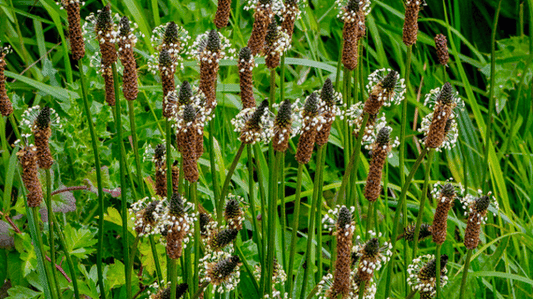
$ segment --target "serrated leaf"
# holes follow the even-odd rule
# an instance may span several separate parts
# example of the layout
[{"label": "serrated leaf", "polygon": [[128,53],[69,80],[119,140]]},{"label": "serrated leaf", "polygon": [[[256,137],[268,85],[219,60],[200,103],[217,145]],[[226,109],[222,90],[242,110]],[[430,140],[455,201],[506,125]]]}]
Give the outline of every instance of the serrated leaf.
[{"label": "serrated leaf", "polygon": [[8,292],[9,296],[6,298],[26,299],[37,298],[41,293],[36,292],[28,288],[21,286],[17,285],[9,289]]},{"label": "serrated leaf", "polygon": [[69,249],[70,254],[79,258],[86,258],[88,254],[93,253],[96,249],[91,247],[97,243],[96,233],[88,229],[83,228],[77,229],[74,228],[69,225],[67,225],[64,229],[65,236],[67,245]]}]

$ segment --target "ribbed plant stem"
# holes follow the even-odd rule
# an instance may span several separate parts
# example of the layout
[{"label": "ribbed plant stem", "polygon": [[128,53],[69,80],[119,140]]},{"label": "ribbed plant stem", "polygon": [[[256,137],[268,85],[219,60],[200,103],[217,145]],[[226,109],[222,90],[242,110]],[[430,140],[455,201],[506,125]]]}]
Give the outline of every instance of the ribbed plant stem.
[{"label": "ribbed plant stem", "polygon": [[150,234],[149,236],[149,240],[153,257],[155,265],[157,277],[158,278],[158,282],[160,285],[162,280],[163,282],[163,277],[159,260],[159,256],[157,252],[155,240],[154,241],[153,235]]},{"label": "ribbed plant stem", "polygon": [[[199,273],[200,245],[201,241],[199,221],[195,221],[194,226],[194,271],[192,276],[193,280],[193,291],[198,286],[199,280]],[[189,196],[191,201],[195,206],[197,211],[199,210],[200,204],[197,197],[197,183],[195,182],[190,184],[190,189]]]},{"label": "ribbed plant stem", "polygon": [[468,274],[469,266],[471,258],[473,251],[472,249],[468,249],[466,257],[465,262],[463,269],[461,284],[459,296],[458,298],[465,298],[464,296],[466,289],[466,285]]},{"label": "ribbed plant stem", "polygon": [[54,224],[55,222],[54,228],[56,231],[59,241],[61,248],[63,249],[72,280],[73,287],[74,291],[74,295],[76,299],[79,299],[80,297],[77,280],[75,270],[74,264],[71,257],[69,250],[68,252],[68,247],[66,243],[65,238],[61,229],[54,214],[49,214],[49,217],[52,217]]},{"label": "ribbed plant stem", "polygon": [[[57,290],[54,290],[52,286],[54,285],[53,280],[51,267],[46,261],[46,255],[44,250],[44,246],[42,236],[39,228],[40,224],[39,213],[39,207],[32,207],[33,220],[36,230],[36,236],[38,244],[34,244],[34,246],[38,246],[44,266],[45,273],[48,284],[49,289],[53,299],[57,299],[58,297]],[[55,266],[55,264],[51,266]]]},{"label": "ribbed plant stem", "polygon": [[166,162],[167,194],[167,198],[171,197],[173,192],[172,185],[172,149],[171,145],[172,141],[172,130],[171,121],[168,119],[165,120],[166,128],[166,136],[165,140],[166,146]]},{"label": "ribbed plant stem", "polygon": [[218,173],[216,167],[215,155],[214,144],[214,126],[213,119],[209,125],[209,141],[208,145],[209,153],[210,165],[212,180],[213,187],[214,201],[216,203],[220,201],[223,201],[224,198],[219,198],[219,196]]},{"label": "ribbed plant stem", "polygon": [[365,290],[366,286],[366,281],[362,281],[359,286],[359,292],[358,297],[359,299],[363,299],[364,297]]},{"label": "ribbed plant stem", "polygon": [[59,298],[62,298],[60,290],[57,272],[57,269],[55,268],[56,262],[55,240],[54,237],[54,223],[52,215],[53,213],[52,203],[51,196],[51,191],[52,185],[51,178],[50,169],[45,169],[46,190],[46,194],[45,201],[47,209],[48,214],[49,236],[50,255],[51,265],[52,263],[51,271],[53,276],[54,284],[57,293]]},{"label": "ribbed plant stem", "polygon": [[315,224],[318,231],[317,236],[317,242],[318,246],[317,255],[317,265],[318,269],[317,274],[317,282],[321,279],[323,275],[323,263],[322,256],[323,242],[321,228],[322,212],[321,214],[322,201],[323,185],[324,181],[323,179],[327,148],[327,144],[323,146],[318,150],[318,155],[322,155],[320,167],[317,172],[318,174],[318,190],[317,213],[315,220],[316,224]]},{"label": "ribbed plant stem", "polygon": [[[270,278],[273,276],[275,251],[276,228],[276,224],[278,220],[277,208],[278,192],[278,170],[281,162],[282,152],[277,152],[275,156],[274,167],[269,170],[273,173],[273,179],[270,184],[271,185],[268,212],[269,232],[267,257],[266,264],[268,268],[267,277]],[[268,294],[272,295],[272,279],[266,279],[266,289]]]},{"label": "ribbed plant stem", "polygon": [[427,198],[427,193],[429,184],[429,180],[431,165],[433,159],[434,149],[429,149],[427,156],[426,165],[426,169],[425,173],[421,199],[420,198],[419,210],[416,223],[414,235],[413,254],[413,259],[416,258],[418,246],[420,229],[422,222],[424,211],[425,202]]},{"label": "ribbed plant stem", "polygon": [[[424,148],[418,157],[415,163],[411,169],[410,173],[402,187],[401,193],[398,202],[393,222],[393,229],[391,237],[392,253],[391,259],[388,264],[388,273],[386,279],[385,294],[384,298],[389,297],[390,293],[390,285],[392,277],[392,272],[394,267],[395,257],[395,252],[400,218],[400,214],[402,214],[403,207],[405,204],[406,197],[410,184],[416,173],[416,172],[423,160],[429,149]],[[406,217],[405,213],[403,217]]]},{"label": "ribbed plant stem", "polygon": [[262,268],[265,264],[264,261],[265,257],[263,252],[263,248],[262,244],[263,236],[260,235],[259,230],[260,230],[258,222],[256,210],[254,193],[255,193],[253,169],[253,162],[252,145],[248,143],[247,147],[248,165],[248,173],[249,195],[249,202],[253,225],[254,226],[253,233],[253,238],[257,245],[260,259],[260,261]]},{"label": "ribbed plant stem", "polygon": [[436,299],[440,299],[441,293],[441,267],[441,250],[442,244],[437,244],[436,247]]},{"label": "ribbed plant stem", "polygon": [[103,189],[101,171],[99,152],[97,144],[97,139],[88,101],[87,94],[87,86],[85,80],[85,75],[82,62],[79,59],[78,66],[80,74],[81,96],[84,103],[84,108],[91,137],[91,141],[95,164],[95,168],[97,184],[97,192],[99,210],[98,215],[98,234],[97,257],[98,284],[100,292],[100,298],[105,299],[106,297],[103,276],[102,258],[103,250],[104,220],[104,213],[105,207],[103,195]]},{"label": "ribbed plant stem", "polygon": [[131,270],[128,265],[129,257],[129,243],[128,220],[127,200],[126,193],[126,183],[125,179],[126,167],[125,162],[126,156],[123,141],[123,136],[121,120],[121,110],[119,82],[119,78],[115,63],[112,67],[115,86],[115,97],[116,105],[114,106],[115,114],[115,120],[117,135],[117,145],[119,149],[119,155],[121,194],[121,206],[122,228],[122,234],[125,273],[126,295],[126,299],[132,299]]},{"label": "ribbed plant stem", "polygon": [[[302,285],[301,298],[305,298],[305,292],[310,270],[311,268],[312,247],[314,239],[315,221],[317,210],[317,205],[319,194],[318,195],[319,176],[318,172],[321,170],[317,169],[317,173],[315,174],[312,200],[310,208],[310,213],[308,230],[307,243],[307,247],[305,255],[306,259],[303,280]],[[316,159],[316,163],[317,167],[321,167],[322,163],[322,153],[325,146],[320,146],[317,152]]]},{"label": "ribbed plant stem", "polygon": [[[265,218],[266,214],[266,210],[267,200],[265,188],[264,183],[265,180],[264,175],[262,170],[261,172],[260,164],[262,153],[260,146],[257,142],[254,146],[254,152],[256,164],[258,182],[259,186],[261,219],[262,224],[261,227],[261,232],[262,236],[266,236],[265,229],[265,223],[269,224],[268,223]],[[261,269],[261,282],[260,284],[261,290],[260,294],[263,296],[265,294],[266,288],[267,271],[267,266],[263,266]],[[262,250],[265,257],[265,261],[266,263],[267,241],[262,242],[263,248]]]},{"label": "ribbed plant stem", "polygon": [[142,175],[140,157],[138,147],[138,140],[136,132],[135,118],[135,114],[134,110],[133,101],[127,101],[128,105],[129,118],[130,122],[131,134],[132,138],[133,148],[135,158],[136,168],[138,183],[141,192],[141,196],[145,196],[144,180]]},{"label": "ribbed plant stem", "polygon": [[296,248],[297,234],[299,220],[301,199],[302,176],[304,164],[300,163],[298,165],[297,175],[295,199],[294,201],[295,207],[292,231],[290,249],[288,268],[288,273],[287,271],[288,279],[288,286],[286,291],[289,293],[289,297],[291,297],[293,292],[293,284],[294,280],[293,278],[294,260],[296,252]]},{"label": "ribbed plant stem", "polygon": [[281,201],[280,206],[281,204],[281,217],[280,221],[281,225],[282,260],[283,264],[283,269],[287,269],[287,253],[285,233],[286,231],[286,217],[285,194],[284,189],[285,175],[284,171],[285,161],[285,152],[281,152],[281,160],[280,165],[278,170],[280,178],[279,180],[280,182],[278,195]]},{"label": "ribbed plant stem", "polygon": [[275,80],[276,82],[276,73],[275,68],[272,68],[270,71],[270,80],[269,99],[269,109],[271,110],[273,102],[274,104],[275,102],[276,85]]},{"label": "ribbed plant stem", "polygon": [[14,117],[14,115],[13,113],[9,115],[9,119],[11,123],[13,131],[15,132],[15,137],[16,135],[17,139],[20,139],[21,136],[16,121]]},{"label": "ribbed plant stem", "polygon": [[[168,270],[170,275],[171,289],[171,299],[176,299],[176,295],[177,277],[177,266],[178,260],[176,259],[169,259]],[[191,288],[193,287],[192,285]]]},{"label": "ribbed plant stem", "polygon": [[[364,135],[364,131],[369,118],[369,115],[365,113],[361,127],[358,133],[358,137],[356,142],[356,146],[351,156],[347,167],[344,174],[336,199],[335,203],[340,203],[344,202],[346,186],[347,186],[354,164],[357,168],[359,162],[359,158],[361,147],[361,142]],[[347,203],[348,205],[351,203]]]},{"label": "ribbed plant stem", "polygon": [[494,89],[495,87],[495,75],[496,71],[495,68],[496,64],[495,60],[496,60],[495,53],[496,35],[498,24],[499,15],[501,10],[502,0],[500,0],[494,16],[494,20],[491,37],[491,71],[490,75],[489,98],[489,103],[487,119],[487,126],[485,134],[484,160],[485,170],[484,178],[483,191],[486,193],[489,187],[488,180],[491,180],[489,175],[490,171],[488,155],[489,151],[490,141],[492,131],[493,117],[495,105]]},{"label": "ribbed plant stem", "polygon": [[220,200],[217,202],[216,207],[218,222],[222,224],[223,210],[223,204],[224,200],[222,200],[226,197],[231,179],[245,146],[245,143],[241,143],[241,144],[228,170],[220,195]]},{"label": "ribbed plant stem", "polygon": [[375,202],[373,201],[369,201],[367,208],[367,220],[365,234],[365,238],[368,239],[368,234],[372,225]]},{"label": "ribbed plant stem", "polygon": [[406,69],[404,76],[405,80],[406,91],[405,95],[407,95],[402,103],[402,114],[400,127],[401,127],[400,135],[399,156],[399,165],[401,184],[404,185],[405,181],[405,173],[404,169],[405,157],[405,149],[406,145],[405,143],[406,139],[405,139],[407,123],[407,107],[408,103],[407,99],[409,95],[409,88],[411,67],[412,53],[412,46],[407,46]]},{"label": "ribbed plant stem", "polygon": [[285,88],[285,56],[284,54],[281,58],[280,73],[280,103],[282,103],[283,102],[285,98],[284,94]]}]

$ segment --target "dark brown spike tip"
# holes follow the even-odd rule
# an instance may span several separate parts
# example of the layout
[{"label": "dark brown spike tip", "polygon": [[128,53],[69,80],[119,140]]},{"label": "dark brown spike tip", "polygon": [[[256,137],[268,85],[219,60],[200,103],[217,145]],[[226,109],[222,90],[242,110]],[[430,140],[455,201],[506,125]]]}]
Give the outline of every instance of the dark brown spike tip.
[{"label": "dark brown spike tip", "polygon": [[453,94],[453,90],[452,85],[448,82],[446,82],[443,86],[438,96],[437,101],[443,104],[443,105],[447,105],[451,103],[452,102]]},{"label": "dark brown spike tip", "polygon": [[183,200],[182,196],[178,193],[173,193],[170,199],[169,206],[169,213],[174,216],[183,216],[185,213],[185,209]]},{"label": "dark brown spike tip", "polygon": [[364,247],[364,251],[366,255],[372,256],[376,255],[379,251],[379,241],[377,238],[373,238],[367,242]]},{"label": "dark brown spike tip", "polygon": [[211,30],[209,33],[207,43],[207,50],[212,51],[210,52],[215,52],[219,51],[221,47],[221,43],[220,38],[217,31],[215,30]]},{"label": "dark brown spike tip", "polygon": [[178,95],[179,103],[183,105],[190,104],[193,93],[192,88],[189,82],[187,81],[183,81],[182,85],[180,87]]},{"label": "dark brown spike tip", "polygon": [[172,64],[172,58],[168,50],[166,49],[162,49],[164,50],[161,50],[159,58],[159,65],[167,67],[170,67]]},{"label": "dark brown spike tip", "polygon": [[386,126],[382,127],[384,128],[381,128],[377,135],[376,139],[376,143],[381,146],[384,146],[389,144],[390,138],[390,134],[391,130],[390,127]]},{"label": "dark brown spike tip", "polygon": [[443,196],[447,197],[448,198],[454,197],[456,195],[456,191],[454,186],[452,184],[448,183],[443,186],[441,191]]},{"label": "dark brown spike tip", "polygon": [[278,126],[282,127],[287,124],[291,122],[292,114],[292,105],[290,101],[291,100],[286,99],[281,104],[275,121]]},{"label": "dark brown spike tip", "polygon": [[346,10],[350,12],[357,12],[359,9],[359,1],[357,0],[349,0],[346,6]]},{"label": "dark brown spike tip", "polygon": [[154,154],[155,158],[159,160],[162,160],[164,157],[166,150],[165,145],[163,144],[159,144],[155,147]]},{"label": "dark brown spike tip", "polygon": [[490,204],[490,197],[486,195],[483,195],[475,200],[474,207],[475,210],[479,213],[483,212],[487,210]]},{"label": "dark brown spike tip", "polygon": [[383,78],[382,83],[382,87],[385,89],[390,90],[395,87],[396,83],[398,79],[398,72],[394,71],[396,70],[392,70]]},{"label": "dark brown spike tip", "polygon": [[337,226],[341,228],[344,228],[352,223],[352,214],[349,209],[345,206],[342,206],[339,211],[337,222]]},{"label": "dark brown spike tip", "polygon": [[244,47],[240,50],[239,54],[239,58],[240,60],[249,61],[251,59],[252,55],[251,49],[248,47]]},{"label": "dark brown spike tip", "polygon": [[111,29],[112,23],[112,18],[111,13],[110,4],[107,4],[99,13],[97,17],[96,24],[96,30],[101,31],[105,32]]},{"label": "dark brown spike tip", "polygon": [[304,107],[305,112],[312,115],[316,115],[318,112],[318,108],[319,98],[317,93],[313,92],[312,94],[308,96],[305,102]]},{"label": "dark brown spike tip", "polygon": [[43,130],[49,127],[50,126],[51,116],[51,112],[50,108],[46,106],[40,111],[36,119],[35,123],[39,129]]},{"label": "dark brown spike tip", "polygon": [[327,78],[325,81],[320,95],[322,100],[330,107],[334,106],[335,102],[335,92],[333,84],[330,78]]},{"label": "dark brown spike tip", "polygon": [[131,27],[130,22],[127,16],[125,16],[121,18],[119,25],[120,25],[119,32],[120,35],[126,37],[130,34],[131,31]]},{"label": "dark brown spike tip", "polygon": [[178,27],[175,22],[171,21],[172,22],[169,22],[165,30],[163,37],[163,42],[167,44],[174,44],[178,43],[179,39],[178,32]]},{"label": "dark brown spike tip", "polygon": [[187,122],[192,122],[196,120],[196,111],[192,105],[191,104],[187,104],[184,108],[183,117],[184,121]]}]

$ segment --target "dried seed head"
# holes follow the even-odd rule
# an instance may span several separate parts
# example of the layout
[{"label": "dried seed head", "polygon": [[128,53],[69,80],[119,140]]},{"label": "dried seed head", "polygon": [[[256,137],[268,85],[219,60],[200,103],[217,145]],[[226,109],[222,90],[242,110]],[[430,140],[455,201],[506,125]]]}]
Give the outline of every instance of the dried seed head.
[{"label": "dried seed head", "polygon": [[339,211],[337,222],[337,226],[341,228],[343,228],[347,226],[345,225],[350,225],[352,222],[352,214],[349,209],[345,206],[342,206]]},{"label": "dried seed head", "polygon": [[43,199],[43,194],[41,184],[38,177],[37,158],[35,149],[29,146],[26,146],[20,150],[17,154],[23,170],[22,176],[23,182],[25,186],[28,191],[27,198],[27,202],[29,207],[39,207]]},{"label": "dried seed head", "polygon": [[227,202],[225,206],[224,215],[225,219],[233,219],[242,215],[242,213],[238,199],[232,198],[227,201]]},{"label": "dried seed head", "polygon": [[186,105],[191,103],[191,99],[193,95],[193,92],[190,83],[187,81],[183,81],[182,85],[180,87],[178,95],[179,103],[181,105]]},{"label": "dried seed head", "polygon": [[455,188],[452,184],[448,183],[442,187],[441,194],[441,196],[449,198],[454,198],[456,194],[456,192]]},{"label": "dried seed head", "polygon": [[7,94],[6,84],[6,78],[4,72],[6,67],[5,56],[10,52],[10,47],[0,47],[0,112],[2,116],[7,116],[13,113],[13,109],[12,104]]},{"label": "dried seed head", "polygon": [[298,0],[286,0],[285,3],[285,9],[281,26],[283,30],[284,31],[288,34],[288,38],[289,42],[293,39],[292,38],[294,31],[294,27],[295,21],[299,18],[301,13],[298,4]]},{"label": "dried seed head", "polygon": [[[404,233],[400,236],[399,235],[398,239],[404,238],[408,241],[414,241],[415,232],[416,226],[415,224],[407,225],[404,229]],[[418,241],[420,241],[430,236],[431,236],[431,225],[430,225],[426,223],[422,223],[420,227]]]},{"label": "dried seed head", "polygon": [[415,44],[417,40],[418,24],[418,18],[420,7],[421,1],[417,0],[408,0],[406,3],[406,7],[404,24],[403,29],[403,42],[408,46]]},{"label": "dried seed head", "polygon": [[183,216],[185,213],[185,209],[183,200],[180,194],[178,193],[173,193],[170,199],[169,206],[169,214],[175,216]]},{"label": "dried seed head", "polygon": [[157,207],[160,202],[157,200],[151,202],[147,205],[143,214],[143,219],[145,223],[151,224],[155,223],[154,211],[155,213],[157,208]]},{"label": "dried seed head", "polygon": [[437,34],[435,37],[435,45],[438,58],[440,64],[443,65],[447,65],[449,58],[449,56],[447,44],[447,37],[442,34]]},{"label": "dried seed head", "polygon": [[224,282],[228,279],[235,269],[240,263],[240,258],[235,255],[228,258],[222,260],[215,264],[212,268],[208,270],[208,275],[213,285],[218,285]]},{"label": "dried seed head", "polygon": [[172,22],[169,22],[166,28],[163,36],[163,40],[164,44],[168,45],[173,44],[178,44],[180,41],[178,29],[178,27],[175,22],[171,21]]},{"label": "dried seed head", "polygon": [[137,70],[137,66],[134,55],[134,49],[136,41],[136,37],[132,33],[129,19],[125,15],[120,21],[119,36],[118,43],[121,63],[124,67],[123,76],[123,92],[126,99],[132,101],[136,99],[138,95]]},{"label": "dried seed head", "polygon": [[210,240],[209,245],[213,250],[219,250],[225,247],[235,240],[237,236],[239,231],[237,229],[227,228],[229,229],[224,229],[219,232]]},{"label": "dried seed head", "polygon": [[250,48],[245,47],[240,50],[239,55],[239,59],[238,64],[240,84],[241,98],[243,109],[256,107],[253,91],[253,75],[252,71],[255,66],[255,62],[252,55]]},{"label": "dried seed head", "polygon": [[202,236],[208,235],[207,234],[207,227],[208,225],[211,221],[211,219],[208,214],[204,213],[200,213],[199,216],[200,229]]},{"label": "dried seed head", "polygon": [[447,219],[449,211],[452,207],[456,194],[455,188],[449,183],[442,187],[441,191],[439,195],[438,204],[434,216],[432,227],[432,238],[435,243],[439,245],[444,243],[446,239],[447,231]]},{"label": "dried seed head", "polygon": [[354,12],[354,13],[358,11],[359,9],[359,0],[349,0],[347,4],[345,9],[350,12]]},{"label": "dried seed head", "polygon": [[265,37],[267,33],[267,28],[270,23],[273,16],[272,4],[272,0],[260,0],[257,4],[256,9],[254,15],[254,20],[252,32],[247,44],[247,46],[251,49],[253,56],[263,52],[265,41]]},{"label": "dried seed head", "polygon": [[221,46],[221,43],[220,38],[217,31],[216,30],[212,30],[209,32],[206,49],[212,52],[216,52],[220,50]]},{"label": "dried seed head", "polygon": [[279,108],[279,110],[275,120],[275,125],[281,127],[285,128],[290,127],[292,120],[292,106],[291,101],[287,99],[282,102],[282,103]]},{"label": "dried seed head", "polygon": [[80,17],[80,5],[79,1],[69,1],[63,4],[67,12],[67,16],[69,32],[69,37],[71,46],[72,56],[75,61],[79,60],[85,56],[84,40],[81,28]]},{"label": "dried seed head", "polygon": [[46,129],[50,127],[51,116],[50,107],[46,106],[40,111],[35,121],[35,125],[40,129],[42,130]]},{"label": "dried seed head", "polygon": [[227,26],[228,24],[231,8],[231,0],[218,0],[218,2],[217,9],[214,21],[215,24],[218,29],[222,28]]}]

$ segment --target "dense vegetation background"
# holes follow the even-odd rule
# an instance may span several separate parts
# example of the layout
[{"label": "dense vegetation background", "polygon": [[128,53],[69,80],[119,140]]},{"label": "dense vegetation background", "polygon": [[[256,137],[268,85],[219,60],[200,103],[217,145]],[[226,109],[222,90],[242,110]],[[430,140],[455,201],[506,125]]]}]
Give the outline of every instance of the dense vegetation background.
[{"label": "dense vegetation background", "polygon": [[[466,103],[466,109],[458,115],[460,135],[458,147],[435,155],[430,182],[443,181],[451,177],[468,188],[492,190],[500,204],[500,214],[490,221],[472,263],[468,298],[533,298],[533,208],[531,195],[533,191],[533,92],[531,63],[533,55],[533,41],[531,37],[533,1],[503,1],[498,27],[493,24],[498,0],[448,1],[427,0],[419,18],[420,30],[413,54],[409,103],[409,118],[406,169],[409,169],[420,150],[416,128],[415,112],[425,115],[430,110],[423,106],[423,95],[444,83],[435,53],[433,37],[440,32],[448,36],[451,59],[447,70],[449,79]],[[74,186],[90,186],[90,190],[77,190],[54,196],[54,210],[58,215],[77,267],[81,293],[93,298],[98,297],[96,270],[96,203],[94,166],[89,134],[79,92],[78,69],[70,59],[66,31],[66,14],[53,0],[0,0],[0,41],[13,47],[14,52],[6,57],[8,89],[18,122],[26,109],[37,105],[53,107],[62,119],[62,127],[55,132],[50,144],[56,162],[53,167],[53,190]],[[135,112],[141,151],[164,140],[161,106],[162,96],[159,77],[148,72],[147,60],[153,49],[150,43],[151,29],[168,21],[174,21],[186,28],[193,37],[215,28],[213,22],[217,1],[112,0],[111,4],[113,12],[128,16],[145,36],[138,42],[136,52],[141,86]],[[34,298],[42,295],[43,287],[38,278],[36,257],[30,237],[17,161],[5,145],[16,140],[9,122],[5,117],[2,124],[7,132],[0,161],[0,212],[0,298]],[[302,98],[320,87],[327,76],[336,82],[337,64],[342,43],[342,24],[336,16],[338,12],[332,1],[307,1],[301,20],[297,21],[291,50],[287,53],[285,98]],[[98,136],[101,160],[105,168],[104,183],[106,204],[104,253],[107,287],[114,298],[120,298],[124,292],[120,211],[119,166],[113,117],[104,100],[103,81],[87,58],[83,61],[89,84],[89,98]],[[373,1],[367,20],[367,36],[363,41],[363,77],[378,68],[389,67],[400,71],[405,69],[405,46],[402,42],[403,1]],[[218,104],[214,121],[219,185],[240,143],[230,121],[241,109],[236,61],[225,60],[221,62],[217,91]],[[455,232],[455,241],[444,244],[443,252],[452,257],[448,267],[450,283],[444,290],[446,298],[456,298],[461,276],[462,258],[466,251],[462,244],[465,221],[459,206],[449,217],[449,232]],[[324,180],[324,198],[330,202],[341,181],[344,168],[342,133],[334,127],[328,147]],[[383,232],[390,231],[396,197],[400,189],[398,154],[394,152],[385,169],[387,192],[380,204],[379,226]],[[244,10],[242,0],[233,0],[231,25],[222,31],[237,49],[245,46],[252,29],[252,12]],[[491,35],[496,30],[495,107],[487,170],[484,153],[489,105]],[[134,277],[134,295],[142,286],[153,283],[154,267],[148,242],[140,242],[134,273],[143,265],[145,273]],[[200,161],[199,198],[211,212],[212,182],[208,155],[204,154]],[[286,186],[288,221],[292,220],[296,166],[293,144],[287,154]],[[268,97],[269,70],[261,63],[254,73],[256,99]],[[233,177],[236,194],[247,196],[247,169],[243,158]],[[199,73],[196,61],[186,61],[175,78],[196,83]],[[304,174],[302,195],[310,198],[313,189],[314,159]],[[410,212],[416,210],[422,177],[418,174],[408,204]],[[81,11],[82,18],[103,7],[101,1],[87,0]],[[386,114],[393,127],[398,127],[401,109],[387,109]],[[249,241],[242,245],[243,254],[253,260],[258,250]],[[243,275],[238,297],[247,297],[250,287],[249,277]],[[143,177],[153,176],[153,164],[148,159],[143,162]],[[393,280],[394,289],[404,294],[404,278],[400,275]],[[359,170],[359,178],[365,178],[369,157],[366,153]],[[134,158],[127,142],[127,163],[133,172]],[[122,122],[126,137],[131,129],[125,113]],[[298,257],[305,251],[305,239],[297,244]],[[127,199],[131,202],[138,200],[128,187]],[[304,204],[301,228],[308,212]],[[482,178],[489,171],[489,186]],[[421,253],[432,253],[431,247],[425,247]],[[67,288],[68,282],[61,277],[61,285]],[[165,263],[163,246],[160,260]],[[88,57],[95,49],[87,47]],[[378,294],[384,286],[378,284]],[[359,95],[363,101],[367,93]]]}]

